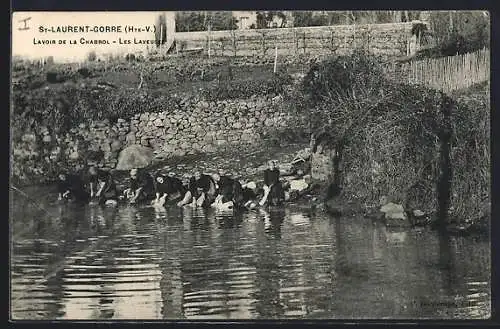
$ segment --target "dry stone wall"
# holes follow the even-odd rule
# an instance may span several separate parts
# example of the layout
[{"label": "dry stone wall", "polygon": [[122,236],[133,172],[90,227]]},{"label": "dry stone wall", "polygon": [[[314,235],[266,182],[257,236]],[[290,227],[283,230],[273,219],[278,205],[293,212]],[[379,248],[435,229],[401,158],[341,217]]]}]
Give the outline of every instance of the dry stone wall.
[{"label": "dry stone wall", "polygon": [[16,180],[25,183],[36,183],[52,177],[61,169],[75,170],[88,165],[95,165],[102,168],[115,168],[120,150],[135,143],[153,148],[157,157],[165,159],[174,156],[180,156],[196,153],[211,153],[245,145],[257,145],[262,142],[262,136],[273,129],[286,126],[295,119],[280,109],[280,98],[268,99],[254,97],[250,99],[209,102],[191,99],[183,103],[181,108],[171,109],[156,113],[142,113],[127,120],[119,118],[116,123],[108,120],[97,121],[90,124],[79,124],[64,134],[58,134],[49,127],[43,127],[38,131],[25,132],[14,137],[12,143],[13,175]]}]

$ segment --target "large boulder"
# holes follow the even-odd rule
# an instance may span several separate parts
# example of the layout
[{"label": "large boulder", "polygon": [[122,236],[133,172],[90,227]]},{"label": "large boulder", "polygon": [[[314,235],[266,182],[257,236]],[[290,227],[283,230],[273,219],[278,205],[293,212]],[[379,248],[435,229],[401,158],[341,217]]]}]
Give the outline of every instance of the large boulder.
[{"label": "large boulder", "polygon": [[117,151],[121,148],[122,144],[120,140],[118,139],[116,139],[112,141],[110,145],[111,151]]},{"label": "large boulder", "polygon": [[292,175],[293,173],[293,169],[294,169],[292,164],[290,163],[281,163],[279,166],[279,170],[282,176],[283,175]]},{"label": "large boulder", "polygon": [[78,152],[76,151],[74,151],[69,154],[69,159],[73,160],[77,160],[80,156]]},{"label": "large boulder", "polygon": [[301,192],[307,189],[309,186],[305,179],[296,179],[298,180],[294,180],[290,181],[290,190],[295,191]]},{"label": "large boulder", "polygon": [[294,159],[295,160],[296,160],[302,159],[306,161],[311,157],[312,151],[311,153],[311,148],[308,147],[298,151]]},{"label": "large boulder", "polygon": [[135,168],[142,168],[148,166],[151,162],[154,156],[154,152],[151,148],[139,145],[132,145],[123,149],[120,153],[118,157],[118,161],[117,165],[115,169],[120,170],[129,170]]},{"label": "large boulder", "polygon": [[407,216],[402,205],[390,202],[380,207],[380,211],[385,214],[385,218],[388,220],[399,220],[406,221],[407,217]]}]

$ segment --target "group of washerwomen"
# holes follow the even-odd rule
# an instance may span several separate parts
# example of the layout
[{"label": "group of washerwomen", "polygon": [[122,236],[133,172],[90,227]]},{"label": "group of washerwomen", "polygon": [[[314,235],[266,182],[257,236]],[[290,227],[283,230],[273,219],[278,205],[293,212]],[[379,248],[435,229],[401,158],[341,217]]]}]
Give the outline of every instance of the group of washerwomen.
[{"label": "group of washerwomen", "polygon": [[119,192],[115,181],[111,173],[92,167],[88,170],[88,174],[83,178],[79,175],[60,173],[58,181],[58,199],[88,202],[110,205],[115,205],[120,201],[124,201],[130,204],[149,204],[162,206],[166,203],[175,204],[180,207],[186,206],[199,207],[211,207],[233,209],[251,209],[258,206],[271,205],[281,205],[285,198],[283,186],[280,180],[280,172],[275,161],[268,161],[268,167],[264,172],[264,187],[258,191],[254,182],[243,185],[236,179],[222,171],[213,175],[203,174],[197,171],[190,178],[183,181],[175,176],[175,173],[153,175],[144,170],[134,169],[130,170],[130,181],[128,187],[124,190]]}]

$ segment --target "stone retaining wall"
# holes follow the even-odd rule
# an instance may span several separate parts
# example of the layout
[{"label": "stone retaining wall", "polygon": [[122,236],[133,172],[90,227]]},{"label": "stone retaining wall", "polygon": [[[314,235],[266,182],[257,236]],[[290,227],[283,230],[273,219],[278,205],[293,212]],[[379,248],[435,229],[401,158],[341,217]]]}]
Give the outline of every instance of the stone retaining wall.
[{"label": "stone retaining wall", "polygon": [[281,98],[267,99],[254,97],[250,99],[213,102],[190,100],[183,103],[182,108],[170,109],[157,113],[145,113],[135,116],[128,120],[120,119],[112,123],[107,120],[78,125],[63,135],[58,134],[49,127],[43,127],[38,131],[30,131],[19,134],[13,134],[12,147],[12,170],[14,178],[19,181],[29,183],[40,182],[55,175],[62,168],[73,170],[86,165],[96,165],[102,168],[112,168],[116,166],[119,152],[128,145],[139,144],[153,148],[157,157],[162,158],[197,153],[209,153],[247,145],[256,145],[262,141],[262,137],[273,129],[287,126],[294,119],[280,109]]}]

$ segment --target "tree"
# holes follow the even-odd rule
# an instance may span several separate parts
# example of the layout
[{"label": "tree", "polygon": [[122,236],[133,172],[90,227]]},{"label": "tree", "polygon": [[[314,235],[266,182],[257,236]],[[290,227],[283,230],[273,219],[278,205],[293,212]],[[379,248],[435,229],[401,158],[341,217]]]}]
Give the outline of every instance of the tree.
[{"label": "tree", "polygon": [[392,19],[391,14],[389,11],[375,11],[374,14],[376,23],[392,23]]},{"label": "tree", "polygon": [[281,26],[279,27],[285,27],[287,24],[287,18],[285,14],[283,12],[279,11],[277,13],[276,11],[277,18],[278,16],[281,20]]},{"label": "tree", "polygon": [[311,26],[312,18],[312,12],[310,11],[296,11],[292,14],[294,21],[294,26],[299,27]]},{"label": "tree", "polygon": [[356,16],[353,11],[346,11],[344,15],[346,22],[346,24],[353,24],[356,20]]},{"label": "tree", "polygon": [[267,28],[267,26],[266,13],[264,12],[258,11],[256,15],[256,28],[259,29]]},{"label": "tree", "polygon": [[204,15],[200,12],[193,12],[190,11],[186,12],[176,12],[176,30],[179,32],[202,31],[206,30],[205,29],[204,20]]},{"label": "tree", "polygon": [[344,22],[344,16],[342,12],[328,12],[327,17],[328,25],[336,25],[343,24]]},{"label": "tree", "polygon": [[313,15],[311,19],[310,26],[323,26],[328,25],[328,17],[325,15]]},{"label": "tree", "polygon": [[249,27],[252,28],[262,29],[271,27],[274,18],[277,17],[281,19],[281,23],[279,27],[285,27],[287,24],[287,18],[283,11],[257,11],[256,16],[256,24],[251,24],[254,25]]},{"label": "tree", "polygon": [[215,31],[222,30],[233,30],[237,29],[236,19],[233,16],[231,12],[225,11],[220,12],[221,11],[216,11],[212,12],[206,12],[207,18],[207,22],[206,20],[205,26],[210,23],[210,28]]},{"label": "tree", "polygon": [[165,14],[160,14],[157,18],[155,25],[156,30],[155,33],[155,42],[157,47],[166,43],[167,33],[166,29],[167,29],[166,23],[166,19]]},{"label": "tree", "polygon": [[430,15],[430,25],[436,45],[441,51],[441,55],[453,55],[459,53],[464,53],[474,51],[490,45],[489,18],[486,12],[478,11],[442,11],[440,12],[432,12]]},{"label": "tree", "polygon": [[222,30],[233,30],[237,29],[237,21],[232,15],[232,13],[227,11],[206,11],[202,12],[176,12],[176,26],[178,32],[203,31],[207,31],[210,25],[210,29],[215,31]]},{"label": "tree", "polygon": [[87,60],[90,62],[92,62],[96,60],[97,59],[97,55],[96,55],[95,51],[90,51],[87,55]]}]

